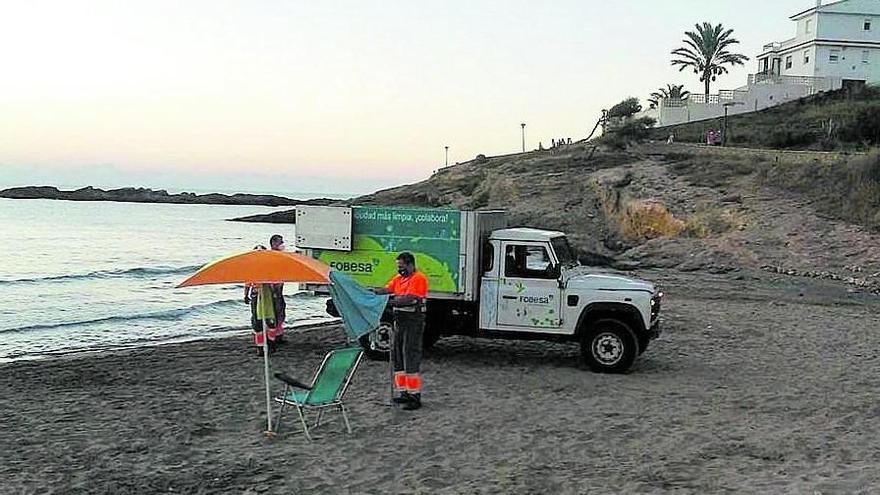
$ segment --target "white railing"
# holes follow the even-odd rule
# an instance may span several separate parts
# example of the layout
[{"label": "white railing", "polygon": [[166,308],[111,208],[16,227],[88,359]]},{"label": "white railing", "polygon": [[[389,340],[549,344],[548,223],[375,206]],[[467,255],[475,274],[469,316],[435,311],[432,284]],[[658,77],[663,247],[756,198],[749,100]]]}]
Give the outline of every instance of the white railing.
[{"label": "white railing", "polygon": [[790,46],[794,45],[798,40],[797,38],[793,38],[780,42],[774,42],[763,45],[763,52],[775,52],[781,50]]},{"label": "white railing", "polygon": [[667,108],[674,108],[683,107],[687,105],[687,99],[675,98],[660,98],[660,106]]},{"label": "white railing", "polygon": [[770,73],[749,74],[749,85],[758,84],[787,84],[792,85],[815,86],[820,85],[827,82],[828,78],[823,77],[805,76],[779,75]]},{"label": "white railing", "polygon": [[716,94],[711,94],[707,96],[702,93],[694,93],[683,99],[678,99],[664,98],[660,100],[660,106],[667,108],[678,108],[687,106],[691,104],[698,105],[721,105],[727,102],[745,99],[748,92],[747,90],[736,89],[734,90],[721,90]]},{"label": "white railing", "polygon": [[719,95],[715,94],[706,95],[702,93],[697,94],[691,94],[688,99],[689,103],[700,104],[717,104],[719,101]]}]

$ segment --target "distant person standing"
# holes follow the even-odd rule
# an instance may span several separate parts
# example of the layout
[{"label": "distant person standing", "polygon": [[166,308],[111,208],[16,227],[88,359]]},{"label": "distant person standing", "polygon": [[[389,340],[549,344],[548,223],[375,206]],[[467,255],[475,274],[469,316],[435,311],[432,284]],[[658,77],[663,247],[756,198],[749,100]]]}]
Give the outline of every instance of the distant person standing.
[{"label": "distant person standing", "polygon": [[[280,344],[284,343],[284,325],[286,317],[286,303],[283,292],[284,286],[283,282],[276,284],[270,284],[275,317],[275,325],[273,329],[272,336],[276,344]],[[284,239],[280,234],[271,235],[270,242],[270,248],[274,251],[285,251]]]},{"label": "distant person standing", "polygon": [[388,301],[394,312],[394,325],[391,357],[394,374],[393,383],[395,393],[394,402],[401,405],[406,410],[415,410],[421,407],[421,395],[422,383],[420,373],[425,322],[426,299],[428,292],[428,279],[424,274],[416,270],[415,258],[410,252],[402,252],[396,258],[398,273],[390,281],[385,288],[376,290],[378,294],[391,294],[392,298]]},{"label": "distant person standing", "polygon": [[[263,284],[249,284],[245,286],[244,298],[244,302],[250,305],[251,313],[251,326],[254,333],[253,341],[259,353],[262,355],[264,334],[263,321],[266,320],[266,325],[267,329],[266,334],[269,338],[268,347],[270,352],[274,352],[275,348],[274,334],[272,329],[276,326],[273,306],[267,302],[271,297],[271,288]],[[266,250],[266,247],[262,245],[256,245],[253,250]]]}]

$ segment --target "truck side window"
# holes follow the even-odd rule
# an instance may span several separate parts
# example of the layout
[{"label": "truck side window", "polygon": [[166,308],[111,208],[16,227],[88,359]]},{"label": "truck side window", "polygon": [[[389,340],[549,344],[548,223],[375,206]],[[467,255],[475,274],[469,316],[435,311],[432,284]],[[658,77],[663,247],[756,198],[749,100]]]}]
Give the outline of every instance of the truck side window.
[{"label": "truck side window", "polygon": [[508,245],[505,252],[505,277],[514,278],[553,279],[552,261],[546,249],[542,246]]},{"label": "truck side window", "polygon": [[485,242],[483,250],[483,272],[487,273],[492,271],[494,267],[494,247],[490,242]]}]

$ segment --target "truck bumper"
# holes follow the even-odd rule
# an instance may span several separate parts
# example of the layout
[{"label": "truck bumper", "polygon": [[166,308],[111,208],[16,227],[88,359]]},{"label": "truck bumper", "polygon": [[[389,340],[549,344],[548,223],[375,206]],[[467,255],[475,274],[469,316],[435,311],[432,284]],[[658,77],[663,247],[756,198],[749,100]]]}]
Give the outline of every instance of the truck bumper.
[{"label": "truck bumper", "polygon": [[661,322],[658,317],[653,323],[651,327],[648,332],[650,340],[656,339],[660,337],[662,333],[662,329]]}]

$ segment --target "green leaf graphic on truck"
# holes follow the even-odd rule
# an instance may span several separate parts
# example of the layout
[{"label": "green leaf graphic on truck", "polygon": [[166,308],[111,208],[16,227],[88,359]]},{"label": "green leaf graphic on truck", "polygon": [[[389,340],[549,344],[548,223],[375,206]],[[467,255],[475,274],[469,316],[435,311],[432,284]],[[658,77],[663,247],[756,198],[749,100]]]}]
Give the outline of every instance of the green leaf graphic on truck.
[{"label": "green leaf graphic on truck", "polygon": [[415,255],[418,269],[428,277],[430,290],[434,292],[456,293],[460,291],[460,234],[461,218],[459,211],[435,209],[366,207],[355,207],[353,218],[353,248],[351,252],[322,250],[314,250],[315,257],[332,267],[349,275],[365,287],[383,287],[396,273],[396,255],[403,251],[409,251]]}]

